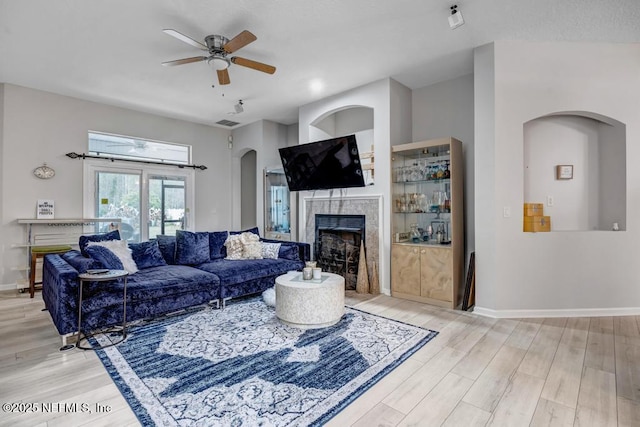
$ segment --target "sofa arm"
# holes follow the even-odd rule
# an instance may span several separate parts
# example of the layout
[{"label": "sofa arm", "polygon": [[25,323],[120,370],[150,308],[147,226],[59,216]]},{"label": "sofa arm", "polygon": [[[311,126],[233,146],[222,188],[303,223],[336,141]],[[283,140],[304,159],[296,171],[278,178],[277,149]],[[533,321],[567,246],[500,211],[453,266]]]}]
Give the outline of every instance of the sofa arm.
[{"label": "sofa arm", "polygon": [[299,255],[299,259],[304,262],[310,260],[310,244],[302,242],[286,241],[282,240],[270,239],[261,238],[260,240],[264,242],[273,243],[280,243],[280,244],[293,246],[294,245],[298,247]]},{"label": "sofa arm", "polygon": [[62,335],[77,331],[77,326],[78,271],[73,267],[59,255],[55,254],[49,254],[44,257],[42,293],[45,304],[59,333]]}]

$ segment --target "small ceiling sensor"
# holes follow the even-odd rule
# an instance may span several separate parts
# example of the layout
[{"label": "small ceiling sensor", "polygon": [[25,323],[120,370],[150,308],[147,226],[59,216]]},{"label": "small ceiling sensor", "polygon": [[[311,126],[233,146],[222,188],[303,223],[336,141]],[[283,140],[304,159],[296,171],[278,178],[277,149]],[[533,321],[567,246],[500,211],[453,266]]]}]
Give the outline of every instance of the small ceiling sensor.
[{"label": "small ceiling sensor", "polygon": [[449,25],[451,29],[454,29],[459,27],[463,25],[464,24],[464,20],[460,11],[457,10],[458,6],[453,4],[450,8],[451,12],[451,14],[448,18]]}]

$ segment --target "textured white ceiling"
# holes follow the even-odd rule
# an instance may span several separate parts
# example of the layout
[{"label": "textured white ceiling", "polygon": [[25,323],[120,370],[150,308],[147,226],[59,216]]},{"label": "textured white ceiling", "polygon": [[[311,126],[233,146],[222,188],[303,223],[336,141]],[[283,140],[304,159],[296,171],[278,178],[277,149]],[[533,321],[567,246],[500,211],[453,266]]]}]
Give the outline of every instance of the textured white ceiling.
[{"label": "textured white ceiling", "polygon": [[[226,119],[246,124],[262,118],[288,124],[297,122],[298,106],[389,76],[413,89],[472,72],[472,48],[496,40],[640,42],[640,0],[269,0],[0,0],[0,81],[94,101],[206,124]],[[200,51],[161,32],[163,28],[172,28],[201,41],[208,34],[220,34],[230,38],[247,28],[259,39],[234,54],[277,66],[276,74],[269,75],[235,65],[229,69],[231,85],[219,87],[214,71],[203,62],[163,68],[160,62],[201,55]],[[457,4],[467,24],[455,30],[449,28],[447,20],[451,4]],[[228,114],[239,99],[244,100],[245,112],[236,115]],[[309,82],[320,79],[325,86],[320,93],[312,93]]]}]

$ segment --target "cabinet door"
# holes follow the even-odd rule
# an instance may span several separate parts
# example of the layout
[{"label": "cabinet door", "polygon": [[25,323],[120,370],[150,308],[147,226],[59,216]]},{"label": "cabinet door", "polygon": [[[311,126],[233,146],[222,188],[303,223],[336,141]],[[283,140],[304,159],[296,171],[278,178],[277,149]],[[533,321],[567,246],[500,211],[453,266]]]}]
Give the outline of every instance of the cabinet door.
[{"label": "cabinet door", "polygon": [[420,275],[420,256],[419,249],[415,247],[403,245],[394,245],[391,254],[392,284],[392,292],[396,292],[418,296],[421,294]]},{"label": "cabinet door", "polygon": [[452,256],[452,252],[450,248],[438,248],[429,247],[420,249],[420,280],[421,284],[420,295],[426,297],[437,300],[451,302],[453,297]]}]

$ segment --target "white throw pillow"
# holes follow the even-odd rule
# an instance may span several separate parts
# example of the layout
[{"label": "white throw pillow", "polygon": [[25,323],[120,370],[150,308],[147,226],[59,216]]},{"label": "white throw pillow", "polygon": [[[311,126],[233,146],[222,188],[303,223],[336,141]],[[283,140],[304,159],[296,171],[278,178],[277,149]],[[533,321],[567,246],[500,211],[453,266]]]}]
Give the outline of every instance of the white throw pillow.
[{"label": "white throw pillow", "polygon": [[227,255],[225,259],[232,260],[236,260],[243,259],[243,244],[241,240],[241,235],[229,235],[226,240],[224,245],[226,246]]},{"label": "white throw pillow", "polygon": [[108,249],[116,255],[121,262],[125,270],[130,274],[137,273],[138,269],[136,264],[132,257],[131,251],[128,246],[127,241],[123,240],[111,240],[109,241],[89,242],[87,246],[102,246]]},{"label": "white throw pillow", "polygon": [[279,254],[279,250],[281,245],[281,243],[262,242],[262,257],[266,259],[277,259]]},{"label": "white throw pillow", "polygon": [[276,295],[275,290],[273,287],[265,290],[262,294],[263,300],[266,305],[270,307],[275,307],[276,305]]},{"label": "white throw pillow", "polygon": [[240,235],[241,237],[240,239],[243,245],[243,249],[242,256],[243,259],[262,259],[262,246],[258,235],[250,232],[245,232]]}]

